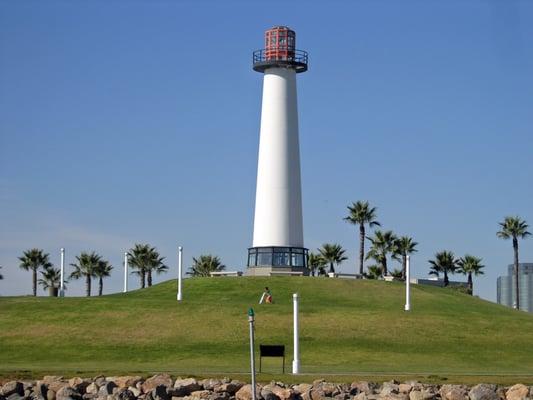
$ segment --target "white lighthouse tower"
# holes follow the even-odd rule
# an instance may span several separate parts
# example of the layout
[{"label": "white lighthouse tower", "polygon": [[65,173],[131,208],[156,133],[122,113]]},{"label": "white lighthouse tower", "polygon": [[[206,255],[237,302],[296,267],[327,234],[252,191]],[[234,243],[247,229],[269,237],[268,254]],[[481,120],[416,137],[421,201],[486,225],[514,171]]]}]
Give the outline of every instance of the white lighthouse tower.
[{"label": "white lighthouse tower", "polygon": [[248,252],[247,275],[269,275],[273,272],[284,272],[299,271],[308,275],[307,262],[307,250],[304,246],[303,233],[298,124],[296,74],[307,71],[308,65],[308,57],[306,51],[296,50],[296,36],[294,31],[284,26],[277,26],[265,31],[265,48],[253,52],[253,69],[264,74],[256,194],[253,239],[253,245]]}]

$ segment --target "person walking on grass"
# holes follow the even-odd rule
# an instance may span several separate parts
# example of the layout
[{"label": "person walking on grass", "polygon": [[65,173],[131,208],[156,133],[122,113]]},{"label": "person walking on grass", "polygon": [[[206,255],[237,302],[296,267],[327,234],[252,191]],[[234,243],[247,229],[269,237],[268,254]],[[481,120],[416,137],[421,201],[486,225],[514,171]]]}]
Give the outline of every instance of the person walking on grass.
[{"label": "person walking on grass", "polygon": [[271,292],[268,287],[265,287],[265,290],[262,295],[260,299],[259,304],[261,304],[264,302],[270,304],[273,302],[272,296]]}]

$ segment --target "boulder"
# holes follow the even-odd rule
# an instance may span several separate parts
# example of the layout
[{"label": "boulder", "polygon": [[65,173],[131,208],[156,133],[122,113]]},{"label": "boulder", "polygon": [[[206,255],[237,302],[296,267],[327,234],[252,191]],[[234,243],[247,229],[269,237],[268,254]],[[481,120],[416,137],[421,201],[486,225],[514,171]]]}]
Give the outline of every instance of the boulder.
[{"label": "boulder", "polygon": [[100,376],[95,377],[93,380],[93,382],[97,384],[99,387],[105,384],[106,383],[106,379],[105,377],[100,375]]},{"label": "boulder", "polygon": [[400,383],[398,386],[399,393],[404,393],[409,394],[409,393],[413,388],[414,387],[410,384],[406,383]]},{"label": "boulder", "polygon": [[523,400],[527,399],[529,392],[529,388],[526,386],[522,384],[516,384],[507,390],[505,395],[507,400]]},{"label": "boulder", "polygon": [[97,394],[90,394],[86,393],[81,397],[85,400],[93,400],[97,399]]},{"label": "boulder", "polygon": [[10,395],[5,397],[6,399],[7,400],[25,400],[25,396],[18,393],[13,393]]},{"label": "boulder", "polygon": [[23,396],[24,394],[24,387],[22,382],[16,381],[9,381],[3,385],[0,392],[3,396],[8,397],[13,394],[17,394]]},{"label": "boulder", "polygon": [[119,377],[115,377],[113,380],[118,387],[122,389],[123,388],[127,388],[131,386],[135,386],[137,383],[142,381],[142,377],[140,376],[121,376]]},{"label": "boulder", "polygon": [[68,386],[68,382],[61,376],[44,376],[42,380],[41,381],[37,381],[37,384],[43,384],[47,385],[48,389],[53,391],[56,393],[63,387]]},{"label": "boulder", "polygon": [[368,400],[367,397],[366,393],[364,392],[362,392],[358,394],[353,397],[353,400]]},{"label": "boulder", "polygon": [[49,388],[48,387],[46,399],[49,400],[56,400],[56,392],[53,390]]},{"label": "boulder", "polygon": [[151,394],[151,398],[155,400],[170,400],[170,397],[167,391],[167,387],[164,385],[159,385],[153,389],[150,393]]},{"label": "boulder", "polygon": [[141,392],[141,390],[136,387],[132,386],[131,385],[128,389],[136,398],[140,396]]},{"label": "boulder", "polygon": [[192,399],[205,400],[209,400],[211,395],[214,393],[208,390],[199,390],[191,392],[191,393],[189,397]]},{"label": "boulder", "polygon": [[73,388],[68,386],[63,386],[56,394],[56,400],[82,400],[82,395]]},{"label": "boulder", "polygon": [[381,388],[380,395],[381,397],[386,396],[392,394],[399,394],[399,385],[395,381],[392,381],[388,382],[384,382]]},{"label": "boulder", "polygon": [[173,396],[185,396],[189,395],[193,392],[202,390],[201,386],[196,379],[192,378],[188,378],[184,379],[177,379],[174,384],[173,391]]},{"label": "boulder", "polygon": [[445,384],[440,388],[439,393],[442,400],[468,400],[468,387],[461,385],[455,385]]},{"label": "boulder", "polygon": [[364,393],[368,395],[374,393],[374,391],[377,387],[377,385],[373,383],[370,383],[366,381],[362,381],[358,382],[353,382],[350,387],[350,392],[353,394]]},{"label": "boulder", "polygon": [[119,389],[115,395],[116,399],[119,400],[134,400],[137,398],[136,397],[133,392],[126,388],[121,388],[123,389]]},{"label": "boulder", "polygon": [[432,400],[436,399],[437,395],[433,392],[427,389],[423,389],[421,390],[412,390],[409,394],[409,400]]},{"label": "boulder", "polygon": [[273,394],[277,396],[280,400],[292,400],[295,398],[295,394],[293,390],[289,388],[285,388],[276,384],[271,387],[271,390]]},{"label": "boulder", "polygon": [[72,378],[68,381],[68,385],[74,389],[78,392],[83,395],[86,391],[87,385],[88,387],[90,383],[91,385],[91,381],[87,379],[83,379],[79,377],[74,377],[76,378]]},{"label": "boulder", "polygon": [[162,385],[168,387],[172,387],[173,381],[171,377],[167,374],[158,374],[158,375],[151,376],[153,377],[147,379],[143,384],[142,382],[142,390],[145,394],[150,392],[158,386]]},{"label": "boulder", "polygon": [[273,393],[271,389],[271,385],[265,385],[261,390],[261,397],[265,400],[280,400],[278,396]]},{"label": "boulder", "polygon": [[496,392],[496,385],[484,384],[479,384],[473,387],[472,387],[468,394],[470,399],[471,400],[500,400],[498,395]]},{"label": "boulder", "polygon": [[94,394],[96,395],[98,393],[99,387],[95,382],[91,383],[86,387],[85,392],[87,394]]},{"label": "boulder", "polygon": [[309,391],[310,389],[311,391],[312,386],[311,384],[303,383],[302,384],[294,385],[292,388],[296,394],[300,394],[300,395]]},{"label": "boulder", "polygon": [[[236,392],[235,397],[236,400],[252,400],[252,386],[249,384],[247,384],[243,386]],[[261,388],[257,384],[256,391],[256,399],[262,399],[260,391],[261,391]]]},{"label": "boulder", "polygon": [[107,382],[107,380],[103,385],[99,387],[98,392],[98,397],[102,397],[102,398],[109,395],[113,395],[115,389],[118,389],[118,386],[112,381]]},{"label": "boulder", "polygon": [[237,380],[230,380],[232,381],[222,383],[219,385],[215,386],[214,391],[218,393],[219,392],[226,392],[230,394],[232,396],[245,385],[245,383]]},{"label": "boulder", "polygon": [[214,391],[216,387],[221,385],[222,383],[222,381],[218,379],[204,379],[198,382],[198,384],[205,390],[207,390]]}]

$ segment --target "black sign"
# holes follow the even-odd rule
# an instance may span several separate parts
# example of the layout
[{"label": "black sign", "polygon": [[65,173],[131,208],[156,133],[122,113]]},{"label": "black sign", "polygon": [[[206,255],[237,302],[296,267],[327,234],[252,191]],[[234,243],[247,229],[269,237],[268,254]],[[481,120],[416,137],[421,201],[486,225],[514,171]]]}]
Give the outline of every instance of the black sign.
[{"label": "black sign", "polygon": [[285,346],[283,345],[260,345],[260,365],[259,372],[261,372],[261,361],[262,357],[282,357],[283,359],[283,374],[285,370]]}]

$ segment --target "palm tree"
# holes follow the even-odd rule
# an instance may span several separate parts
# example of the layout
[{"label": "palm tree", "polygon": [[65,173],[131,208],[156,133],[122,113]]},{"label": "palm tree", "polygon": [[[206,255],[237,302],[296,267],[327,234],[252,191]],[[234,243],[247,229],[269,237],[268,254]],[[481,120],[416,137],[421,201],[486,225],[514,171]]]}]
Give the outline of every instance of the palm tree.
[{"label": "palm tree", "polygon": [[45,271],[40,271],[42,277],[37,282],[42,286],[44,290],[49,290],[49,296],[53,297],[57,297],[59,289],[61,285],[61,273],[59,268],[50,267],[43,270]]},{"label": "palm tree", "polygon": [[308,262],[308,267],[310,271],[312,276],[315,276],[315,272],[318,275],[322,275],[326,274],[324,268],[326,264],[323,258],[318,254],[311,252],[309,253]]},{"label": "palm tree", "polygon": [[406,279],[406,268],[407,256],[417,251],[416,246],[419,244],[410,237],[406,236],[401,237],[396,239],[396,242],[394,246],[394,251],[393,258],[397,260],[402,262],[401,279]]},{"label": "palm tree", "polygon": [[519,268],[518,245],[518,239],[524,239],[531,235],[531,233],[527,231],[528,224],[518,216],[514,217],[508,217],[505,217],[504,221],[499,223],[501,230],[497,232],[497,236],[502,239],[508,239],[512,238],[514,254],[514,267],[515,289],[515,305],[516,309],[520,309],[519,300]]},{"label": "palm tree", "polygon": [[374,259],[381,268],[384,275],[388,275],[387,261],[387,257],[389,253],[395,254],[395,247],[397,238],[391,230],[383,232],[379,230],[376,230],[373,237],[367,237],[371,242],[371,248],[367,254],[366,259]]},{"label": "palm tree", "polygon": [[148,257],[148,262],[146,270],[147,282],[148,287],[152,287],[152,272],[159,274],[168,271],[168,266],[164,265],[163,260],[164,262],[164,257],[160,257],[159,253],[157,252],[155,248],[151,248]]},{"label": "palm tree", "polygon": [[146,282],[146,275],[150,265],[153,252],[154,248],[147,244],[135,244],[133,248],[128,252],[129,264],[132,268],[137,270],[132,272],[140,277],[141,288],[145,288]]},{"label": "palm tree", "polygon": [[326,243],[322,245],[322,248],[318,249],[320,256],[323,260],[325,264],[329,264],[329,272],[334,274],[335,270],[334,266],[340,265],[344,261],[348,259],[344,254],[345,250],[338,244],[330,244]]},{"label": "palm tree", "polygon": [[468,284],[469,292],[472,296],[473,292],[473,284],[472,275],[481,275],[485,273],[482,270],[485,266],[481,264],[482,259],[468,254],[461,258],[457,262],[458,268],[457,272],[461,273],[468,276]]},{"label": "palm tree", "polygon": [[91,278],[95,276],[95,272],[98,267],[98,265],[101,261],[101,256],[93,252],[91,253],[83,252],[78,256],[76,256],[77,263],[70,264],[75,270],[70,274],[70,278],[79,279],[85,276],[86,284],[86,296],[89,297],[91,296]]},{"label": "palm tree", "polygon": [[376,207],[370,207],[369,202],[367,201],[358,201],[349,206],[348,205],[349,215],[343,220],[355,225],[359,225],[360,246],[359,253],[359,274],[363,276],[364,270],[364,251],[365,229],[365,223],[370,227],[380,226],[380,223],[376,219]]},{"label": "palm tree", "polygon": [[444,273],[444,284],[445,288],[449,284],[448,273],[455,273],[457,266],[457,261],[453,252],[449,251],[443,251],[435,253],[435,260],[428,260],[431,265],[429,275],[436,275],[438,278],[440,273]]},{"label": "palm tree", "polygon": [[193,276],[202,277],[206,277],[210,276],[210,272],[216,272],[225,270],[226,267],[221,262],[218,256],[208,255],[201,255],[197,258],[193,258],[193,264],[190,268],[190,274]]},{"label": "palm tree", "polygon": [[49,254],[40,249],[34,248],[23,252],[23,256],[18,258],[21,262],[19,266],[25,270],[32,270],[33,276],[33,296],[37,296],[37,271],[41,268],[47,269],[53,266],[49,260]]},{"label": "palm tree", "polygon": [[99,288],[98,295],[102,297],[103,289],[103,278],[108,277],[111,275],[111,271],[113,268],[111,264],[107,261],[104,260],[100,260],[94,270],[94,276],[98,278],[99,282]]},{"label": "palm tree", "polygon": [[367,274],[367,278],[370,279],[376,279],[380,278],[383,274],[383,271],[381,267],[377,265],[371,265],[366,269],[368,270]]},{"label": "palm tree", "polygon": [[[0,280],[3,280],[3,276],[4,275],[0,274]],[[2,269],[2,266],[0,266],[0,269]]]}]

